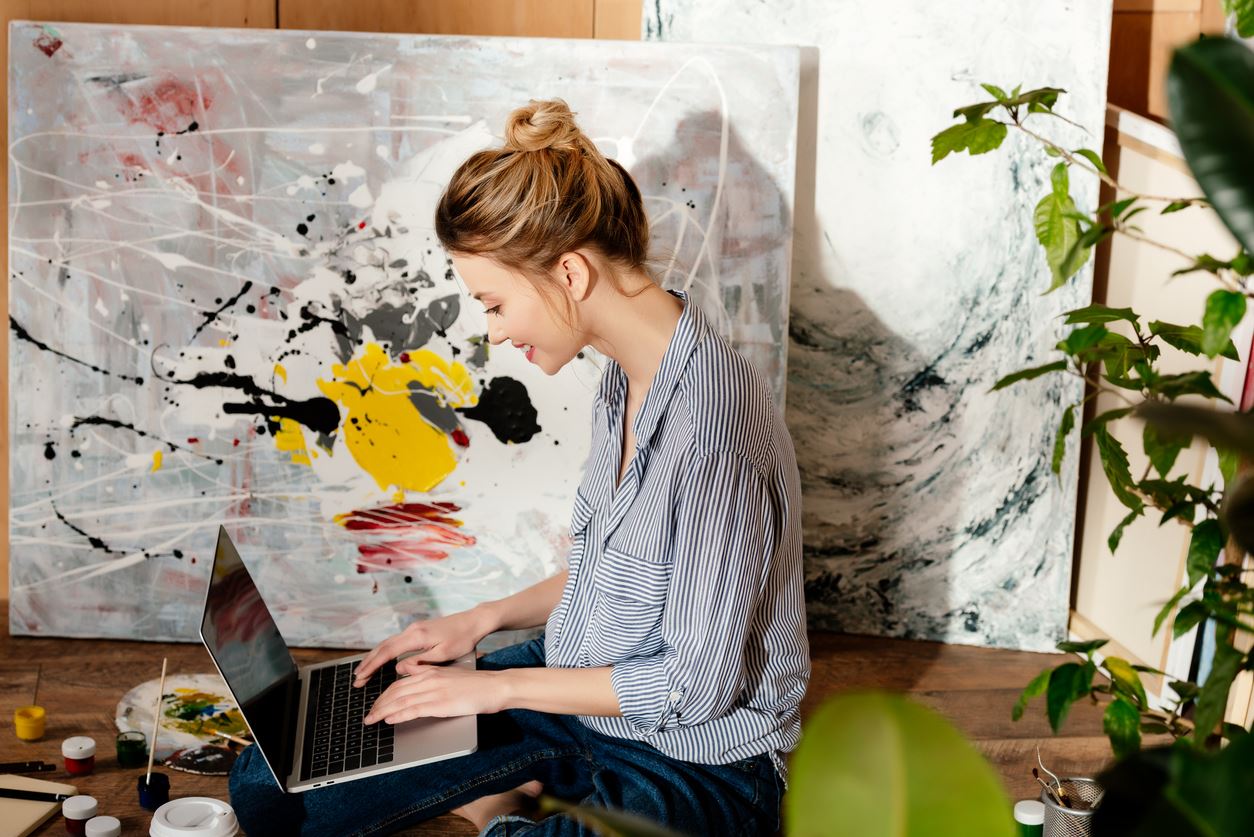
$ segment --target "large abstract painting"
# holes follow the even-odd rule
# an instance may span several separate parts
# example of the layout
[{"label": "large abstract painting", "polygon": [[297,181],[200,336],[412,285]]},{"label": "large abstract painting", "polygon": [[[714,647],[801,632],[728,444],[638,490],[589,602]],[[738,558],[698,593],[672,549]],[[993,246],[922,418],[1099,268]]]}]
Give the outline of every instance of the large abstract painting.
[{"label": "large abstract painting", "polygon": [[417,617],[457,611],[526,587],[564,566],[570,506],[587,454],[591,400],[604,359],[590,352],[548,378],[509,345],[489,346],[485,320],[432,233],[433,207],[453,171],[471,152],[497,145],[508,113],[531,98],[562,97],[603,152],[625,164],[642,188],[652,226],[657,273],[667,287],[684,289],[784,395],[799,58],[797,48],[16,23],[9,30],[11,630],[18,634],[194,639],[216,528],[228,527],[290,643],[351,647],[373,643]]},{"label": "large abstract painting", "polygon": [[[1060,479],[1049,471],[1053,437],[1065,407],[1082,398],[1082,383],[1049,378],[990,394],[997,377],[1047,359],[1065,328],[1057,315],[1091,299],[1091,267],[1048,297],[1049,275],[1032,227],[1033,206],[1048,190],[1054,159],[1013,129],[1005,147],[988,156],[950,158],[931,166],[929,137],[954,123],[952,109],[990,98],[979,84],[1065,87],[1058,111],[1084,127],[1033,117],[1033,122],[1068,147],[1102,148],[1111,0],[1047,3],[1030,0],[977,0],[965,3],[782,0],[761,5],[729,0],[659,0],[644,7],[643,36],[650,40],[796,44],[815,48],[804,66],[788,381],[788,418],[802,468],[808,613],[813,626],[853,632],[1047,651],[1065,635],[1078,479],[1076,450],[1070,448]],[[1089,210],[1097,203],[1097,178],[1072,172],[1072,195]]]}]

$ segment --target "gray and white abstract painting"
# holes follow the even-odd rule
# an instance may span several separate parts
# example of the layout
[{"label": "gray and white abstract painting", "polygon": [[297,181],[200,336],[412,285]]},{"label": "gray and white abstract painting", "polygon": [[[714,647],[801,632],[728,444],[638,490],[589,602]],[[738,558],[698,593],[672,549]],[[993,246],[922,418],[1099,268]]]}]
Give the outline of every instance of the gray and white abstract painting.
[{"label": "gray and white abstract painting", "polygon": [[454,612],[528,587],[564,565],[571,503],[588,450],[591,404],[603,359],[590,352],[549,378],[509,345],[487,346],[483,311],[467,296],[432,230],[435,204],[456,167],[476,150],[499,146],[507,115],[530,99],[564,98],[584,131],[634,175],[646,203],[664,285],[686,289],[719,329],[753,360],[783,400],[799,69],[797,48],[471,37],[22,23],[9,29],[10,461],[11,631],[18,634],[194,639],[218,526],[231,532],[289,643],[357,647],[375,643],[415,618]]},{"label": "gray and white abstract painting", "polygon": [[[1091,265],[1054,295],[1042,296],[1050,281],[1032,226],[1032,209],[1047,190],[1053,160],[1015,130],[1000,151],[976,158],[961,154],[931,166],[929,137],[953,123],[952,109],[989,98],[978,84],[1064,87],[1058,110],[1084,129],[1035,116],[1032,121],[1068,147],[1102,148],[1111,0],[1041,3],[1030,0],[975,0],[965,3],[784,0],[761,5],[728,0],[659,0],[646,5],[642,30],[646,39],[680,42],[783,43],[815,48],[804,51],[790,333],[787,414],[803,471],[807,605],[812,626],[851,632],[1036,650],[1048,650],[1065,634],[1078,477],[1075,450],[1069,451],[1060,480],[1049,471],[1052,440],[1064,408],[1082,397],[1081,382],[1050,377],[989,394],[998,376],[1045,361],[1064,330],[1057,315],[1091,299]],[[1083,209],[1096,205],[1097,178],[1072,174],[1072,193]]]}]

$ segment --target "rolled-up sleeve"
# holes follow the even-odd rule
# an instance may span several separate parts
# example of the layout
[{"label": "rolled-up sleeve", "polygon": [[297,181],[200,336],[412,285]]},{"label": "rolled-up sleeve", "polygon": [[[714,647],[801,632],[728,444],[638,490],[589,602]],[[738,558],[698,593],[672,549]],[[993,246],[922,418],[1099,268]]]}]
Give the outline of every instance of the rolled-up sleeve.
[{"label": "rolled-up sleeve", "polygon": [[716,451],[702,455],[687,473],[677,501],[672,574],[661,623],[663,649],[655,655],[625,659],[614,665],[610,676],[624,717],[642,734],[663,731],[671,725],[694,726],[727,714],[744,686],[746,638],[777,538],[777,513],[767,481],[747,457],[732,451]]}]

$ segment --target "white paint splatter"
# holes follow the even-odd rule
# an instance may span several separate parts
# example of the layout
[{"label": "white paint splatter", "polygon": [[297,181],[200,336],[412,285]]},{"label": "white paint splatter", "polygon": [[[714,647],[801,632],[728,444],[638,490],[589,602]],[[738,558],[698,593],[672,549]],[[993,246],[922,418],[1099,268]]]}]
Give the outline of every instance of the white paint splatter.
[{"label": "white paint splatter", "polygon": [[151,256],[159,261],[162,265],[168,269],[173,270],[183,266],[195,266],[196,264],[180,254],[164,252],[154,250],[152,251],[147,251]]},{"label": "white paint splatter", "polygon": [[350,204],[355,207],[362,208],[368,207],[374,200],[368,185],[363,183],[351,193],[348,199]]},{"label": "white paint splatter", "polygon": [[325,144],[319,142],[311,144],[308,148],[308,152],[315,154],[323,154],[326,150]]},{"label": "white paint splatter", "polygon": [[357,83],[356,88],[357,92],[364,94],[368,94],[374,91],[377,85],[378,77],[382,72],[390,69],[390,65],[370,74],[363,78]]}]

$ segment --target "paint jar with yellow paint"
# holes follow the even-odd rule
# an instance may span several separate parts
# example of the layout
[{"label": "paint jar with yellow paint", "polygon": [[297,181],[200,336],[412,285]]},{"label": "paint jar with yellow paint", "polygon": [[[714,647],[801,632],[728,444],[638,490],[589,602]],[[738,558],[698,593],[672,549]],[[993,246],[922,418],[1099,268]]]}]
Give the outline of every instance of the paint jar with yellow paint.
[{"label": "paint jar with yellow paint", "polygon": [[14,721],[17,737],[25,741],[34,741],[42,738],[45,733],[46,717],[45,709],[41,706],[29,705],[16,708],[14,715]]}]

